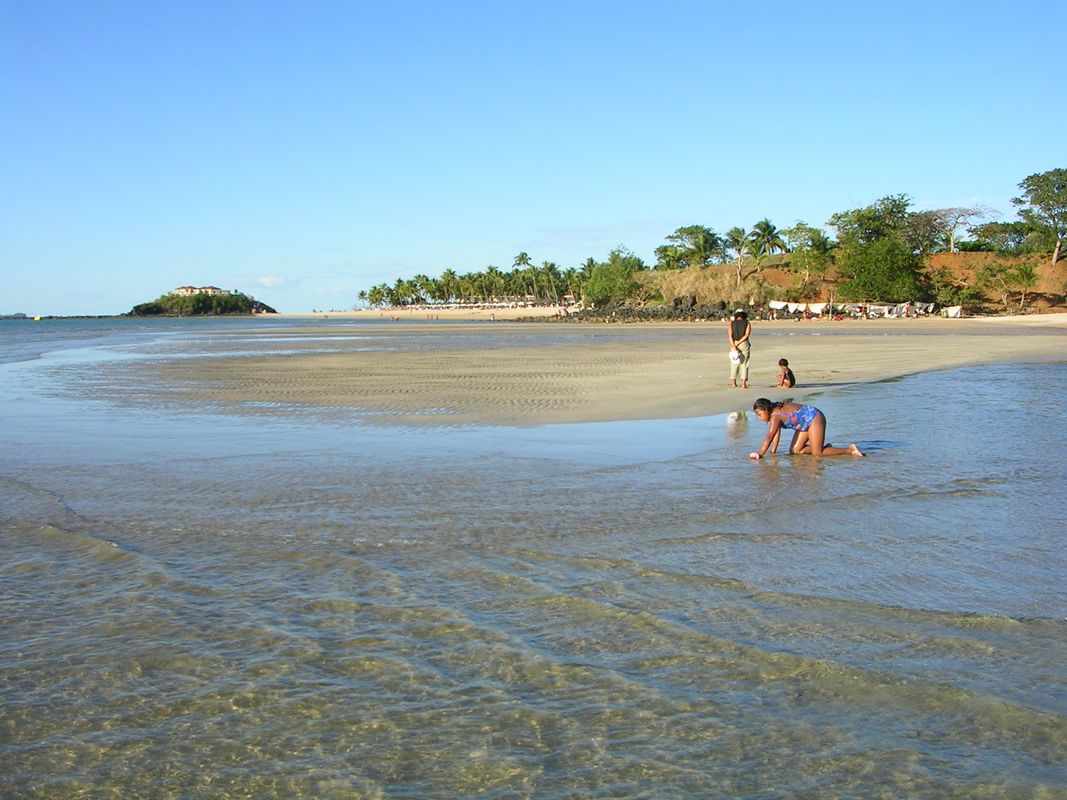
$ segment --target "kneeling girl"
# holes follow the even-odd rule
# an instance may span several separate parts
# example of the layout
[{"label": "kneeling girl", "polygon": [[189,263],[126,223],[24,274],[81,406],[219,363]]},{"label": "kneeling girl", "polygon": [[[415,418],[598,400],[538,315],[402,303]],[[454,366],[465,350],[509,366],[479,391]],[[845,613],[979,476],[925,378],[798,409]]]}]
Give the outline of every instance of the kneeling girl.
[{"label": "kneeling girl", "polygon": [[864,456],[854,442],[846,448],[836,447],[825,443],[826,427],[826,416],[814,406],[794,403],[790,400],[775,402],[765,398],[758,398],[752,408],[760,420],[768,423],[768,432],[758,452],[750,453],[751,458],[760,459],[768,450],[776,453],[782,428],[793,430],[794,434],[789,451],[794,454],[806,453],[818,456],[847,455]]}]

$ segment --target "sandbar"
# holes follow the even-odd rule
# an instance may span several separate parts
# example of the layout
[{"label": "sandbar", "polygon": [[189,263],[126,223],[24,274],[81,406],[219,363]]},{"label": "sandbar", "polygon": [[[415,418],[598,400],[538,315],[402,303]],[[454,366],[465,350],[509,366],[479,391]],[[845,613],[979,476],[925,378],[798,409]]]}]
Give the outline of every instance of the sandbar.
[{"label": "sandbar", "polygon": [[[754,322],[750,389],[731,389],[725,323],[596,324],[590,323],[453,322],[364,326],[356,340],[350,326],[329,325],[286,329],[286,343],[271,344],[279,329],[263,330],[263,343],[253,354],[155,361],[113,368],[136,370],[136,382],[111,374],[107,385],[137,387],[125,399],[138,402],[185,402],[237,414],[356,412],[369,421],[408,425],[529,425],[620,420],[697,417],[750,409],[756,397],[811,399],[833,388],[946,368],[1002,362],[1053,362],[1067,360],[1067,313],[1006,318]],[[775,388],[778,358],[789,358],[799,385],[788,392]],[[104,392],[118,398],[120,390]]]}]

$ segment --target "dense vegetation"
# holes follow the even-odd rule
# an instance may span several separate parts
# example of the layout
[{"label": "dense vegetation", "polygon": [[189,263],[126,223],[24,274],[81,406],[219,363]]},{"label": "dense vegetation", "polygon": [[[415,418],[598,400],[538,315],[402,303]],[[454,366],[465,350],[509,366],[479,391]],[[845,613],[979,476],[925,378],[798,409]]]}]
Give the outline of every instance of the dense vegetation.
[{"label": "dense vegetation", "polygon": [[246,295],[239,293],[218,295],[201,292],[189,295],[166,294],[153,301],[137,305],[129,312],[129,316],[180,316],[241,315],[257,313],[277,313],[274,309]]},{"label": "dense vegetation", "polygon": [[[581,303],[595,307],[617,304],[644,305],[662,303],[680,295],[680,281],[671,281],[669,274],[684,270],[703,272],[718,267],[712,281],[702,281],[703,293],[716,292],[723,303],[770,299],[904,302],[929,299],[944,305],[972,306],[986,299],[1007,305],[1014,296],[1022,307],[1038,283],[1041,263],[1058,264],[1067,228],[1067,169],[1057,169],[1029,176],[1019,184],[1021,195],[1013,200],[1020,218],[1016,221],[989,220],[995,212],[980,206],[914,210],[907,194],[886,196],[865,207],[836,213],[825,223],[834,233],[800,222],[781,230],[766,218],[748,228],[734,227],[722,235],[702,224],[679,227],[655,251],[656,263],[650,267],[622,245],[601,261],[589,258],[579,266],[563,269],[549,260],[536,267],[527,252],[518,253],[509,272],[490,265],[482,271],[460,274],[449,268],[436,279],[423,274],[359,291],[359,302],[370,306],[459,303]],[[980,252],[995,254],[971,277],[930,268],[930,255],[941,253]],[[760,273],[771,267],[791,271],[796,278],[787,291],[767,283]]]}]

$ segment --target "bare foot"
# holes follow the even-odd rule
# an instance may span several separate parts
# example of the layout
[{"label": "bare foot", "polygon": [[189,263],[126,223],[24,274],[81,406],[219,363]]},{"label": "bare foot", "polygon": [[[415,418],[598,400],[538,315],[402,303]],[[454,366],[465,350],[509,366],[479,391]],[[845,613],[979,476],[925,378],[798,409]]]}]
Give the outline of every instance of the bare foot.
[{"label": "bare foot", "polygon": [[853,443],[849,445],[849,451],[851,455],[862,457],[866,455],[859,449],[857,445]]},{"label": "bare foot", "polygon": [[743,382],[741,388],[745,389],[749,388],[748,385],[747,381],[745,382]]}]

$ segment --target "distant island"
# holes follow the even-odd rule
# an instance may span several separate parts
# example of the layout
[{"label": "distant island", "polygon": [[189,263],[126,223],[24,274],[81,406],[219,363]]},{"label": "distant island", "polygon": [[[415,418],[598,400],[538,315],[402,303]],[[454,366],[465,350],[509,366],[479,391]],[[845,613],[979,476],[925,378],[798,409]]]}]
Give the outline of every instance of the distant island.
[{"label": "distant island", "polygon": [[149,316],[203,316],[269,314],[278,313],[275,309],[249,296],[235,290],[226,290],[213,286],[196,287],[192,286],[182,286],[152,301],[135,305],[126,316],[144,317]]}]

